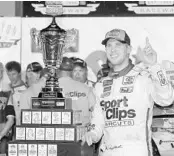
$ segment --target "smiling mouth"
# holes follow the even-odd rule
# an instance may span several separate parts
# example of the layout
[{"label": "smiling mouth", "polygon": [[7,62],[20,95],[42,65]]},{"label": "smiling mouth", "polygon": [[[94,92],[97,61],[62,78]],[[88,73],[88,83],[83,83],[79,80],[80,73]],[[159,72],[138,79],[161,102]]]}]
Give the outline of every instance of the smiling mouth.
[{"label": "smiling mouth", "polygon": [[112,59],[113,58],[117,58],[119,56],[116,54],[112,55],[110,55]]}]

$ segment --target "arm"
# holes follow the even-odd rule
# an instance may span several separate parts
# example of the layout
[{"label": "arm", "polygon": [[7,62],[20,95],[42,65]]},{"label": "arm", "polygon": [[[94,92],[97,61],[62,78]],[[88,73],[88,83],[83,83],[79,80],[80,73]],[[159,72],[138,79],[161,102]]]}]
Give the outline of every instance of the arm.
[{"label": "arm", "polygon": [[14,109],[12,105],[7,105],[5,109],[6,113],[6,118],[7,120],[2,131],[0,133],[0,139],[1,139],[9,132],[12,127],[14,123],[15,117],[15,113]]},{"label": "arm", "polygon": [[151,78],[151,82],[149,84],[149,91],[154,101],[158,104],[162,106],[164,106],[171,105],[174,99],[173,93],[173,89],[171,83],[170,84],[166,76],[165,72],[158,63],[154,65],[149,67],[148,70],[150,75],[149,76],[150,80]]},{"label": "arm", "polygon": [[[98,142],[101,138],[103,134],[103,130],[105,125],[105,121],[102,108],[101,108],[99,99],[96,95],[95,98],[94,110],[92,112],[92,116],[90,125],[88,127],[88,131],[85,135],[83,139],[83,144],[85,141],[89,144],[87,145],[92,145],[90,144]],[[96,85],[96,88],[97,92],[100,87],[98,89],[98,85]]]}]

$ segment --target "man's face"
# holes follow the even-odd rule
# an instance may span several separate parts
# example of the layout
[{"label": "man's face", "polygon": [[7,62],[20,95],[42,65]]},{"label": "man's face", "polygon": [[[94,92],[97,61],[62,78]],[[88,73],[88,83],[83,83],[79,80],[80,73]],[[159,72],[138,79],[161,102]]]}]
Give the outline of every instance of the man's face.
[{"label": "man's face", "polygon": [[16,84],[21,78],[21,74],[16,71],[17,70],[13,70],[11,71],[7,71],[7,74],[12,84]]},{"label": "man's face", "polygon": [[40,76],[40,73],[33,72],[28,70],[26,73],[26,76],[27,84],[30,86],[38,81]]},{"label": "man's face", "polygon": [[72,73],[72,78],[77,81],[84,83],[86,82],[87,78],[87,69],[85,68],[83,68],[79,66],[75,66]]},{"label": "man's face", "polygon": [[128,52],[129,54],[128,45],[126,44],[124,44],[114,39],[109,39],[106,44],[106,54],[108,59],[111,63],[113,65],[119,65],[123,64],[126,59],[127,61],[127,59],[129,56]]}]

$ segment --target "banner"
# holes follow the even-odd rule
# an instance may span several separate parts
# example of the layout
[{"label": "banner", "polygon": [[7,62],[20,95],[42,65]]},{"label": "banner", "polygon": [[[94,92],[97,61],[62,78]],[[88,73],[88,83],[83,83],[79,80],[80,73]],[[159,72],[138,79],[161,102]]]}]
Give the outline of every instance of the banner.
[{"label": "banner", "polygon": [[21,18],[13,18],[7,17],[3,17],[1,18],[0,19],[0,62],[2,62],[4,64],[8,62],[9,61],[14,60],[20,62],[21,38]]}]

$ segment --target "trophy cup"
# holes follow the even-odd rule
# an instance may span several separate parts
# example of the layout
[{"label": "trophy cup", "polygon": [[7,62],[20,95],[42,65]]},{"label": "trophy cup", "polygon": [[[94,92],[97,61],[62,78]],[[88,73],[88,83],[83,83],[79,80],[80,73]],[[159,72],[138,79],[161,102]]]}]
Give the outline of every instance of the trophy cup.
[{"label": "trophy cup", "polygon": [[45,67],[49,69],[50,73],[49,79],[46,81],[46,85],[43,89],[42,87],[42,91],[39,95],[38,98],[32,98],[32,104],[33,108],[36,108],[41,107],[39,108],[48,107],[46,108],[55,107],[63,109],[65,108],[65,99],[62,94],[62,90],[59,86],[58,80],[56,72],[60,66],[60,65],[62,61],[63,53],[63,49],[65,44],[66,32],[65,30],[60,28],[56,23],[55,16],[53,16],[53,18],[52,22],[48,27],[41,30],[40,32],[40,36],[43,54],[43,59],[45,66]]}]

